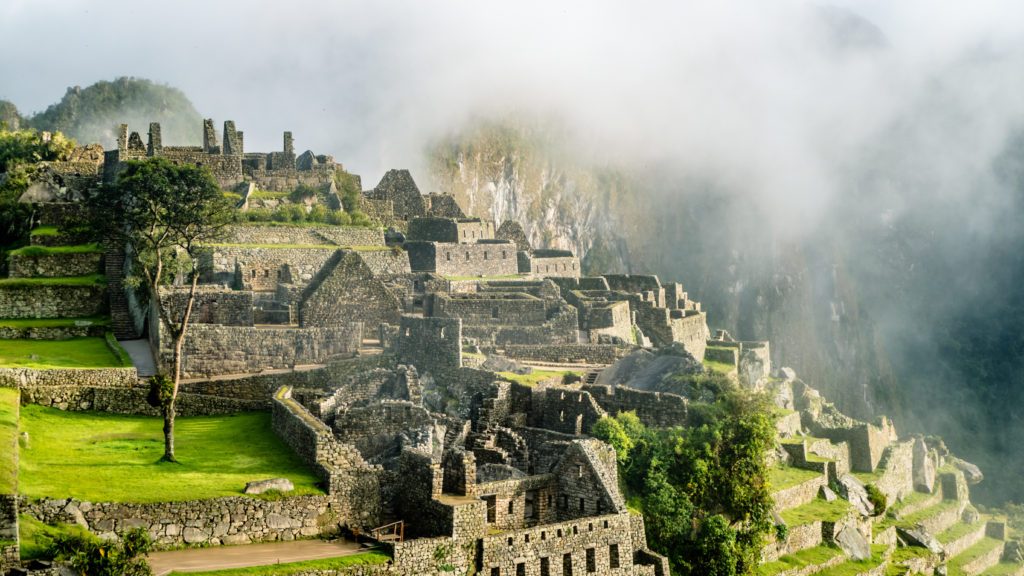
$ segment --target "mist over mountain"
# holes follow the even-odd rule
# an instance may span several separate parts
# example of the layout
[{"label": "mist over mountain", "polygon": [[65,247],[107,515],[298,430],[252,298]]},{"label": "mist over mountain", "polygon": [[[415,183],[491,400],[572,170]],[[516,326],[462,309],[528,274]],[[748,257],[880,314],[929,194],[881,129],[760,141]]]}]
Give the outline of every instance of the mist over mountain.
[{"label": "mist over mountain", "polygon": [[163,122],[165,142],[199,142],[200,116],[174,89],[155,83],[131,87],[132,97],[115,96],[119,81],[71,91],[59,105],[45,109],[63,86],[132,74],[171,83],[192,97],[203,116],[236,120],[250,150],[275,150],[281,130],[294,130],[298,148],[333,154],[372,187],[386,168],[411,167],[422,189],[450,190],[472,214],[520,221],[535,244],[576,249],[591,270],[654,273],[682,283],[708,309],[711,327],[728,329],[738,338],[770,338],[774,355],[855,415],[891,414],[901,429],[943,435],[954,451],[984,467],[989,478],[975,490],[981,499],[1024,499],[1021,476],[1024,289],[1020,287],[1024,233],[1018,218],[1024,181],[1024,74],[1024,15],[1019,5],[997,0],[943,5],[926,2],[685,2],[627,7],[608,2],[498,6],[381,3],[371,11],[346,4],[255,5],[269,15],[244,30],[232,25],[234,12],[250,4],[228,4],[195,18],[203,3],[187,2],[153,8],[161,27],[138,26],[127,3],[87,7],[82,3],[47,11],[44,3],[17,2],[0,9],[0,46],[13,54],[20,27],[59,26],[89,38],[89,52],[62,55],[60,71],[33,54],[0,65],[5,78],[26,78],[38,70],[38,82],[1,89],[24,112],[47,110],[29,121],[42,128],[66,130],[81,140],[107,140],[114,124],[126,121],[142,132],[150,120]]}]

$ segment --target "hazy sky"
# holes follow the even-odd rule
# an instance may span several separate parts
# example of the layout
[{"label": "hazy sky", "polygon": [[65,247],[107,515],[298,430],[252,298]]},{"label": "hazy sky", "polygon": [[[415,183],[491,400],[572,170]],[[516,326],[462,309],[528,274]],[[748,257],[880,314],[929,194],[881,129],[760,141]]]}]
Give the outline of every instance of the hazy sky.
[{"label": "hazy sky", "polygon": [[[1024,3],[1018,1],[850,0],[829,3],[786,0],[647,2],[571,1],[292,2],[181,0],[170,2],[47,0],[4,0],[0,5],[0,97],[12,100],[23,113],[33,113],[58,100],[67,87],[125,75],[143,77],[182,88],[204,117],[235,120],[250,150],[279,150],[282,130],[293,130],[298,150],[332,153],[372,185],[387,167],[419,167],[424,143],[475,115],[507,111],[544,114],[563,119],[582,151],[624,161],[670,161],[715,174],[727,184],[748,191],[767,205],[783,205],[779,217],[807,220],[823,209],[847,160],[927,95],[937,76],[946,78],[974,59],[949,97],[949,105],[965,115],[964,125],[952,127],[962,142],[977,151],[965,164],[977,162],[1004,139],[1006,127],[1023,112]],[[955,146],[936,151],[939,158],[964,156]]]}]

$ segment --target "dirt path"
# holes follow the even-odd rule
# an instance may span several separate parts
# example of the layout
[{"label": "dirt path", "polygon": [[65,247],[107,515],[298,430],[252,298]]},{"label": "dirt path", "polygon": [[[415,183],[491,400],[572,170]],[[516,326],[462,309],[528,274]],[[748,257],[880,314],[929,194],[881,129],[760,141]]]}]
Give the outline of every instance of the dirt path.
[{"label": "dirt path", "polygon": [[151,553],[147,558],[155,576],[164,576],[173,571],[192,572],[218,570],[320,559],[349,555],[363,551],[357,543],[346,541],[305,540],[301,541],[229,546],[222,546]]}]

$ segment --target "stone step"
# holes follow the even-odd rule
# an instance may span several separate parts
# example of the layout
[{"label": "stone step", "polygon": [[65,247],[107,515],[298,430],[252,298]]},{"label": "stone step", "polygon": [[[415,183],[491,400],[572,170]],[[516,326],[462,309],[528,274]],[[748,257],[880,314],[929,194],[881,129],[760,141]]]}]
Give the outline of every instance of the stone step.
[{"label": "stone step", "polygon": [[756,571],[757,576],[808,576],[814,574],[827,574],[829,569],[837,566],[846,562],[847,558],[840,549],[831,546],[821,545],[783,556],[777,560],[759,566]]},{"label": "stone step", "polygon": [[1006,542],[985,536],[980,541],[954,557],[947,559],[948,576],[976,576],[989,569],[999,564]]},{"label": "stone step", "polygon": [[985,537],[986,531],[987,521],[982,519],[970,524],[962,523],[957,523],[938,535],[936,537],[945,550],[947,558],[955,557],[976,544]]},{"label": "stone step", "polygon": [[955,500],[942,500],[937,503],[910,514],[903,514],[902,511],[897,511],[898,517],[891,517],[882,522],[882,527],[892,526],[911,527],[918,524],[933,536],[943,532],[955,525],[960,519],[963,508],[963,504]]}]

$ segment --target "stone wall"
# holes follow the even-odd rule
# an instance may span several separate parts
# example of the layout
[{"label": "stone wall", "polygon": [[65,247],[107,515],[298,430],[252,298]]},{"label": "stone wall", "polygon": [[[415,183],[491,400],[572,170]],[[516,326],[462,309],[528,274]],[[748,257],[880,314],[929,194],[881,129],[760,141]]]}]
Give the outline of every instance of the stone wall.
[{"label": "stone wall", "polygon": [[26,368],[0,368],[0,387],[26,388],[31,387],[129,387],[135,384],[139,378],[135,367],[116,368],[79,369],[73,368],[36,369]]},{"label": "stone wall", "polygon": [[438,293],[433,296],[432,314],[437,317],[462,318],[464,326],[484,324],[497,325],[540,325],[547,321],[547,305],[545,301],[526,293],[494,293],[450,294]]},{"label": "stone wall", "polygon": [[314,416],[300,404],[291,398],[291,389],[283,386],[273,396],[272,424],[274,432],[302,459],[315,470],[328,487],[328,494],[336,505],[340,522],[352,527],[367,529],[380,525],[382,512],[380,474],[379,468],[368,466],[355,447],[338,441],[328,426]]},{"label": "stone wall", "polygon": [[192,545],[221,545],[294,539],[336,532],[341,518],[330,497],[324,495],[288,496],[274,501],[247,497],[233,497],[177,502],[135,503],[87,502],[72,499],[32,501],[22,501],[22,511],[45,523],[75,523],[82,519],[90,531],[102,537],[108,537],[139,527],[146,529],[158,547],[163,549]]},{"label": "stone wall", "polygon": [[335,253],[337,247],[330,246],[303,248],[281,247],[282,248],[223,245],[208,246],[200,255],[204,274],[202,281],[206,283],[229,284],[236,288],[259,291],[273,291],[280,282],[303,286],[309,283]]},{"label": "stone wall", "polygon": [[[499,574],[513,576],[521,573],[527,576],[541,576],[542,564],[546,558],[548,573],[552,575],[564,575],[563,562],[571,565],[572,574],[634,575],[634,550],[628,513],[596,516],[588,518],[485,536],[482,540],[482,575],[493,574],[491,570],[496,568]],[[613,568],[613,555],[618,557],[618,568]],[[518,572],[517,565],[523,565],[522,572]]]},{"label": "stone wall", "polygon": [[[69,386],[34,386],[22,388],[24,402],[69,411],[91,411],[124,414],[160,416],[160,410],[149,405],[146,399],[148,391],[147,386],[137,386],[132,388],[91,387]],[[180,416],[191,416],[229,414],[241,412],[269,410],[270,398],[260,399],[247,399],[183,392],[179,392],[176,404],[176,413]]]},{"label": "stone wall", "polygon": [[635,339],[633,329],[631,313],[628,302],[623,301],[595,304],[584,307],[577,307],[580,311],[580,328],[588,331],[591,343],[597,343],[608,338],[623,342],[633,343]]},{"label": "stone wall", "polygon": [[[234,290],[220,286],[198,286],[195,295],[190,322],[196,324],[218,324],[234,326],[252,326],[254,322],[253,307],[253,292]],[[181,317],[187,302],[189,288],[185,287],[161,288],[161,297],[167,310],[169,310],[171,317]]]},{"label": "stone wall", "polygon": [[394,446],[396,437],[404,433],[412,434],[418,429],[432,425],[434,421],[430,414],[422,407],[407,401],[389,400],[363,407],[353,407],[337,414],[334,423],[334,428],[337,438],[342,441],[354,445],[366,459],[385,452]]},{"label": "stone wall", "polygon": [[71,253],[61,253],[38,255],[12,254],[9,257],[9,277],[58,277],[83,276],[100,273],[101,269],[102,252]]},{"label": "stone wall", "polygon": [[462,367],[462,319],[436,318],[422,318],[411,316],[401,316],[396,344],[396,351],[399,361],[404,364],[411,364],[417,367],[421,373],[428,371],[440,373]]},{"label": "stone wall", "polygon": [[513,359],[532,360],[553,363],[579,363],[608,365],[629,354],[632,348],[612,345],[588,344],[562,344],[560,345],[508,345],[504,347],[505,355]]},{"label": "stone wall", "polygon": [[227,244],[297,244],[301,245],[324,244],[340,246],[384,246],[383,232],[376,228],[341,226],[285,226],[246,224],[244,225],[234,225],[227,228],[225,237],[222,241]]},{"label": "stone wall", "polygon": [[107,308],[106,297],[107,288],[105,284],[82,285],[51,285],[31,283],[0,284],[0,317],[17,319],[28,318],[66,318],[96,316],[105,313]]},{"label": "stone wall", "polygon": [[530,272],[536,276],[547,277],[578,277],[581,273],[580,260],[571,254],[554,256],[545,256],[539,253],[541,251],[535,251],[531,257],[530,268]]},{"label": "stone wall", "polygon": [[789,527],[787,538],[783,541],[773,540],[761,549],[761,563],[773,562],[782,556],[818,546],[823,543],[823,524],[819,519],[812,522]]},{"label": "stone wall", "polygon": [[827,485],[827,477],[823,474],[797,485],[774,492],[772,495],[774,502],[774,509],[778,511],[791,509],[810,502],[815,499],[821,487]]},{"label": "stone wall", "polygon": [[82,320],[70,326],[36,327],[32,326],[18,327],[0,327],[0,339],[28,339],[51,340],[60,340],[81,337],[103,337],[110,327],[104,323],[98,323],[86,320]]},{"label": "stone wall", "polygon": [[[299,310],[300,323],[305,327],[346,325],[354,321],[362,323],[371,332],[383,323],[398,324],[403,307],[402,303],[373,272],[364,260],[362,253],[346,252],[330,264],[303,293]],[[388,251],[386,258],[393,258]]]},{"label": "stone wall", "polygon": [[607,413],[595,401],[589,392],[561,386],[543,386],[534,389],[534,395],[543,395],[542,409],[536,413],[530,415],[535,421],[536,426],[567,434],[581,435],[589,431],[594,424]]},{"label": "stone wall", "polygon": [[515,245],[506,241],[492,241],[470,244],[444,244],[432,242],[406,242],[405,247],[409,254],[411,270],[418,272],[431,272],[445,276],[499,276],[514,275],[518,273]]},{"label": "stone wall", "polygon": [[588,392],[603,409],[612,415],[632,410],[645,425],[660,428],[685,425],[687,421],[688,409],[687,399],[681,396],[669,393],[643,391],[627,387],[616,387],[601,385],[586,385],[581,388]]},{"label": "stone wall", "polygon": [[[362,323],[351,323],[341,326],[302,328],[265,328],[200,324],[190,326],[183,347],[182,373],[187,377],[198,377],[215,375],[252,373],[271,368],[288,368],[298,365],[327,363],[332,357],[352,355],[359,349],[362,336]],[[172,361],[171,342],[163,325],[160,325],[160,359],[161,366],[170,366]]]},{"label": "stone wall", "polygon": [[890,446],[881,469],[881,475],[875,483],[878,488],[886,495],[890,502],[895,502],[902,499],[913,491],[913,440],[894,444]]}]

